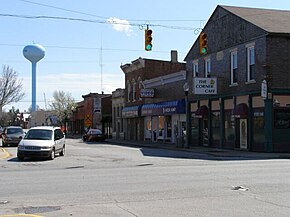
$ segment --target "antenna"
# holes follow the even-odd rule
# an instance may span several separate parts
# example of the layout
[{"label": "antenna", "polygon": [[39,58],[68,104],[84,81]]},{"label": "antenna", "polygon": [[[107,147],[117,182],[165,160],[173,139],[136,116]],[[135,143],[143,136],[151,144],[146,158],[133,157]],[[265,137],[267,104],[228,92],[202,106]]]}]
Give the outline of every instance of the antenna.
[{"label": "antenna", "polygon": [[101,87],[100,86],[101,89],[101,93],[103,90],[103,77],[102,79],[103,70],[102,55],[103,48],[102,47],[102,34],[101,37],[101,42],[100,53],[99,62],[101,73],[101,85],[100,83]]}]

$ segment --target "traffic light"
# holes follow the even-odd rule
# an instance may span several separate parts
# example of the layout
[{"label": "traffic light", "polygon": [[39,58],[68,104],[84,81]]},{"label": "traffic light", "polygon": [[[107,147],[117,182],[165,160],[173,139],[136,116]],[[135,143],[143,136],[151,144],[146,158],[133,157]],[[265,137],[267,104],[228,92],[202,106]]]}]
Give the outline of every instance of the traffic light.
[{"label": "traffic light", "polygon": [[151,51],[152,49],[152,30],[150,29],[145,29],[145,50],[147,51]]},{"label": "traffic light", "polygon": [[208,49],[207,34],[203,32],[200,34],[199,40],[200,38],[200,54],[206,54],[208,53]]}]

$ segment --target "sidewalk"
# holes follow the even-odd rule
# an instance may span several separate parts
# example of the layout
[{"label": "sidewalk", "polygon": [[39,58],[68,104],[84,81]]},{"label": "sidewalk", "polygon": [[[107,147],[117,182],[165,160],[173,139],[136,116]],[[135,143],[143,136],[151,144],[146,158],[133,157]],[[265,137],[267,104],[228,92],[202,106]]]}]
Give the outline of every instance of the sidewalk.
[{"label": "sidewalk", "polygon": [[[147,141],[131,141],[123,140],[107,139],[107,143],[108,142],[118,145],[137,147],[145,147],[163,149],[179,151],[190,152],[202,154],[206,154],[214,157],[221,158],[236,158],[259,159],[290,159],[290,153],[274,153],[256,152],[252,152],[240,150],[225,149],[196,146],[188,148],[176,147],[176,144],[168,143],[155,143]],[[0,147],[0,159],[6,159],[11,155],[2,147]],[[77,138],[81,139],[83,137],[80,135],[75,135],[73,136],[68,136],[68,138]]]},{"label": "sidewalk", "polygon": [[180,151],[190,152],[202,154],[206,154],[214,157],[221,158],[237,158],[260,159],[290,159],[290,153],[276,153],[256,152],[252,152],[240,150],[225,149],[206,147],[200,146],[196,146],[188,148],[176,147],[176,144],[166,143],[157,143],[142,141],[129,141],[123,140],[107,139],[108,142],[119,145],[138,147],[146,147],[164,149]]}]

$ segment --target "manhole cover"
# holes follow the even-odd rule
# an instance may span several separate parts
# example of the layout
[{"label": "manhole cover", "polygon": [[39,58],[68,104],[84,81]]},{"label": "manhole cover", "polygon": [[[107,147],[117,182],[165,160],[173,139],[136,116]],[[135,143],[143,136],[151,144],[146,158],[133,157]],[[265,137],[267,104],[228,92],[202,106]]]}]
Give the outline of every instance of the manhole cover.
[{"label": "manhole cover", "polygon": [[45,213],[54,211],[61,210],[61,207],[59,206],[44,206],[42,207],[28,207],[18,208],[14,209],[16,213],[35,214],[33,213]]}]

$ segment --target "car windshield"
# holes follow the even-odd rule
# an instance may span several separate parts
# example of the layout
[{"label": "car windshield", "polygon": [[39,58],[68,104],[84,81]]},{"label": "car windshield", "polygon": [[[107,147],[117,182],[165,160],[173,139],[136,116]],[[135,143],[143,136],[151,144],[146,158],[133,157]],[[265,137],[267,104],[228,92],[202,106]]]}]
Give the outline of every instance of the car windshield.
[{"label": "car windshield", "polygon": [[102,131],[98,129],[90,129],[88,133],[88,134],[92,135],[93,133],[93,135],[98,134],[102,134]]},{"label": "car windshield", "polygon": [[23,130],[20,128],[7,128],[7,134],[14,134],[19,133],[23,133]]},{"label": "car windshield", "polygon": [[51,130],[37,129],[30,129],[25,136],[25,138],[23,139],[30,140],[51,140],[52,138],[52,132]]}]

